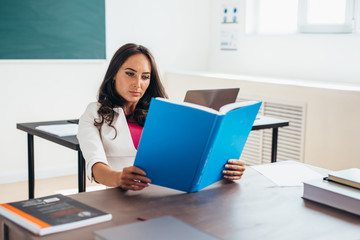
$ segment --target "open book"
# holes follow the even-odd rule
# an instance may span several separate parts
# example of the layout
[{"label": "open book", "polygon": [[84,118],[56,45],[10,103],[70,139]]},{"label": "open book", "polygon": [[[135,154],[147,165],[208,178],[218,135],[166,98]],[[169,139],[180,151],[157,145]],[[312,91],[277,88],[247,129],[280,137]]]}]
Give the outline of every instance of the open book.
[{"label": "open book", "polygon": [[219,111],[198,105],[189,103],[178,103],[165,99],[157,98],[152,99],[135,160],[134,165],[144,170],[150,179],[152,184],[163,186],[187,192],[193,192],[198,191],[223,178],[222,170],[225,169],[225,165],[229,159],[239,159],[262,102],[235,102],[221,107]]}]

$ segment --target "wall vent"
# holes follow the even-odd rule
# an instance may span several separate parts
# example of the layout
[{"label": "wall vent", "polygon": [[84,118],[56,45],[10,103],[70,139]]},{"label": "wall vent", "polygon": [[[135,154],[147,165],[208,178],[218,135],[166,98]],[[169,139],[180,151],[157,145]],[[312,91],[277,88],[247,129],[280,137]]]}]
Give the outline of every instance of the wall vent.
[{"label": "wall vent", "polygon": [[[246,97],[242,96],[236,100],[241,101],[255,100],[263,102],[258,114],[289,120],[289,126],[279,128],[278,135],[277,161],[293,160],[303,162],[304,142],[305,119],[306,107],[305,103],[292,102],[270,99],[266,99],[255,97]],[[249,165],[256,165],[271,162],[272,134],[272,129],[265,129],[263,130],[251,131],[243,151],[240,159],[244,160]]]}]

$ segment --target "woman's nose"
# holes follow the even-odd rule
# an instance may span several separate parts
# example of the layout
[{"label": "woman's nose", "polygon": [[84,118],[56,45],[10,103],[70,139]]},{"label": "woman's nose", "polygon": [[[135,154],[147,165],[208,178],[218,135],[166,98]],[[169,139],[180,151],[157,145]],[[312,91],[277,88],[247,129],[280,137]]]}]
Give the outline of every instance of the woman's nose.
[{"label": "woman's nose", "polygon": [[138,89],[140,87],[141,81],[141,76],[140,76],[136,78],[135,80],[134,87],[135,85]]}]

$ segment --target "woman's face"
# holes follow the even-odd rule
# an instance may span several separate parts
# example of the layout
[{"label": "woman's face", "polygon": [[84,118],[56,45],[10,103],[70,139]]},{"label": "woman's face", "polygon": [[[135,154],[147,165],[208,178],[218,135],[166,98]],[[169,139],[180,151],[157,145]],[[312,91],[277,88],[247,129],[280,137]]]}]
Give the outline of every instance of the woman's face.
[{"label": "woman's face", "polygon": [[151,66],[150,62],[146,56],[142,54],[137,54],[128,58],[123,64],[118,71],[114,78],[115,82],[115,86],[117,93],[127,101],[127,104],[133,105],[135,106],[146,91],[150,83],[151,70]]}]

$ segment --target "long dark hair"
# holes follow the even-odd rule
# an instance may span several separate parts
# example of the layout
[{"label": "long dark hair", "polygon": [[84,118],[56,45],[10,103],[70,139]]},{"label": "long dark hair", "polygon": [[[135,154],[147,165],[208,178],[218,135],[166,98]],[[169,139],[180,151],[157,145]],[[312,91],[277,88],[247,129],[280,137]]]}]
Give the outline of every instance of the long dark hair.
[{"label": "long dark hair", "polygon": [[120,68],[128,58],[136,54],[142,54],[147,57],[151,65],[151,70],[150,83],[146,91],[137,104],[132,115],[133,120],[140,126],[144,126],[145,121],[150,103],[152,97],[160,97],[167,98],[167,95],[161,82],[159,76],[155,61],[150,51],[144,46],[131,43],[128,43],[119,48],[112,58],[102,83],[99,90],[98,101],[100,104],[98,111],[100,118],[94,121],[94,126],[100,127],[105,123],[115,129],[115,138],[118,133],[112,124],[115,116],[114,107],[122,107],[126,104],[126,100],[118,94],[115,88],[114,78]]}]

